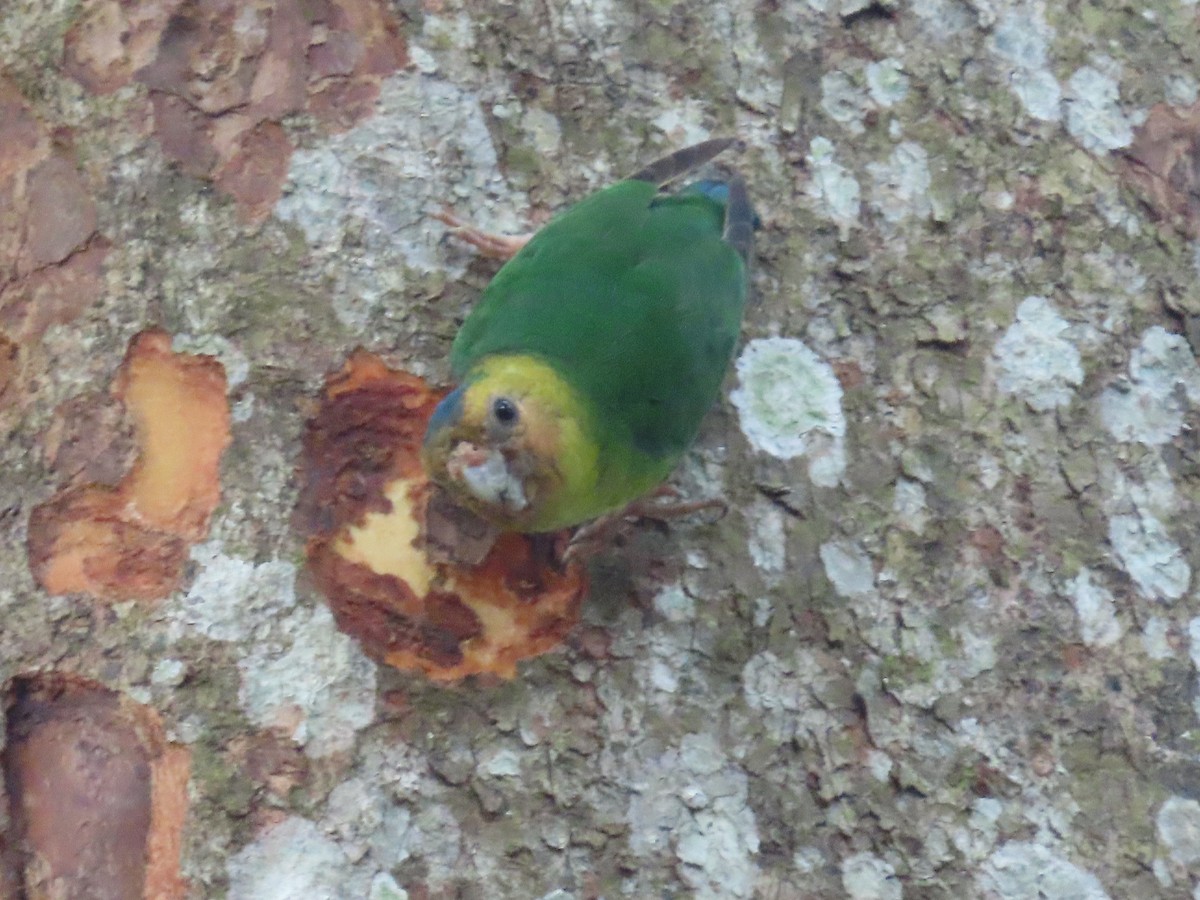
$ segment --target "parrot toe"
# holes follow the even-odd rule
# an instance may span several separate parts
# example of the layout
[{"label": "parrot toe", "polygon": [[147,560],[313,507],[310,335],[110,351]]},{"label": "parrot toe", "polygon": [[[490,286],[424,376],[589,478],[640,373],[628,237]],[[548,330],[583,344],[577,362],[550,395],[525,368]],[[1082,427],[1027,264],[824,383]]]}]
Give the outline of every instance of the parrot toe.
[{"label": "parrot toe", "polygon": [[509,260],[530,241],[534,233],[510,236],[493,234],[482,230],[465,221],[448,209],[442,209],[431,216],[449,226],[453,234],[460,239],[476,247],[483,255],[502,260]]}]

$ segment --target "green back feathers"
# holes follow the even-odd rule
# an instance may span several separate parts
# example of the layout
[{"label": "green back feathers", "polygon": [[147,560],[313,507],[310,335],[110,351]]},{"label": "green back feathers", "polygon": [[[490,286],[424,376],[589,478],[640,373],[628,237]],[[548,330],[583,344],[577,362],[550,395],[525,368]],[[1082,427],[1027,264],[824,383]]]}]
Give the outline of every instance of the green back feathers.
[{"label": "green back feathers", "polygon": [[695,437],[704,414],[714,402],[738,336],[746,290],[746,266],[739,252],[725,238],[727,205],[697,191],[662,196],[654,182],[632,179],[618,183],[580,202],[543,228],[496,276],[455,340],[450,365],[459,380],[482,358],[495,354],[528,354],[546,361],[588,401],[592,419],[603,424],[596,438],[603,456],[619,467],[637,464],[629,452],[655,473],[620,473],[623,479],[660,481]]}]

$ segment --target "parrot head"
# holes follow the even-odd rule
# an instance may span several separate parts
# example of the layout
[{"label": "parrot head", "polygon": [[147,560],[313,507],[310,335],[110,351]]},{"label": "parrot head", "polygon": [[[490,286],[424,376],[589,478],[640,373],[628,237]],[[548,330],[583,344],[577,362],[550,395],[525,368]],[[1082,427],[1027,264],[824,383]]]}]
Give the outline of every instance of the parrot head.
[{"label": "parrot head", "polygon": [[505,531],[544,531],[562,527],[562,501],[594,476],[596,456],[594,445],[586,439],[581,405],[575,391],[546,363],[523,355],[485,358],[468,372],[461,385],[443,398],[430,419],[422,449],[422,460],[430,479],[448,491],[454,500]]}]

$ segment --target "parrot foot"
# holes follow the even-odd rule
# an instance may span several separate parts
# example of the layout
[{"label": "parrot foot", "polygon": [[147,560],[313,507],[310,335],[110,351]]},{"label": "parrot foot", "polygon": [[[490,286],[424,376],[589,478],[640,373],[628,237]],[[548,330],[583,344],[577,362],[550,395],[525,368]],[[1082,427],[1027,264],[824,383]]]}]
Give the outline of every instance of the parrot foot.
[{"label": "parrot foot", "polygon": [[707,498],[693,501],[655,502],[658,497],[670,497],[675,498],[679,496],[678,489],[665,485],[658,488],[647,497],[633,502],[621,515],[628,518],[662,521],[688,516],[707,510],[718,510],[716,521],[722,518],[728,513],[728,504],[720,498]]},{"label": "parrot foot", "polygon": [[527,244],[534,233],[510,236],[493,234],[479,229],[455,214],[447,208],[437,211],[431,216],[449,226],[454,235],[477,248],[482,255],[503,260],[508,260]]},{"label": "parrot foot", "polygon": [[592,555],[610,547],[614,539],[628,526],[640,520],[666,521],[691,515],[706,510],[718,510],[717,520],[721,518],[728,512],[728,504],[722,499],[712,498],[690,501],[666,502],[654,502],[659,497],[679,497],[678,489],[665,485],[658,488],[646,497],[635,501],[622,510],[602,516],[579,527],[571,536],[561,556],[564,565],[574,560]]}]

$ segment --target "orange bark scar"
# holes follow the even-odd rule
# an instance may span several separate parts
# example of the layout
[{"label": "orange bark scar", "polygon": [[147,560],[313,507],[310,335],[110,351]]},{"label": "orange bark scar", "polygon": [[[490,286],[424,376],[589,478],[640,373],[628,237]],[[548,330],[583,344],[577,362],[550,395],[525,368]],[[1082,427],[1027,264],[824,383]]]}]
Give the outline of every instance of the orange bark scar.
[{"label": "orange bark scar", "polygon": [[321,405],[305,432],[297,526],[306,534],[309,568],[343,631],[357,638],[370,656],[397,668],[422,672],[433,680],[450,681],[485,673],[513,678],[517,662],[554,649],[578,621],[587,584],[581,564],[559,566],[529,536],[510,534],[485,539],[479,565],[445,561],[430,546],[446,542],[468,544],[480,538],[471,521],[455,521],[455,512],[430,507],[434,493],[418,457],[428,419],[441,396],[418,377],[386,367],[379,358],[359,349],[342,370],[328,377]]},{"label": "orange bark scar", "polygon": [[5,781],[10,795],[13,837],[24,863],[18,876],[28,897],[120,897],[168,900],[185,897],[188,886],[180,872],[180,854],[187,807],[187,786],[190,775],[190,753],[186,747],[167,742],[158,714],[98,685],[70,676],[49,675],[17,680],[7,700],[7,746],[3,755]]},{"label": "orange bark scar", "polygon": [[224,370],[212,357],[172,353],[169,334],[153,328],[134,337],[112,389],[133,422],[138,459],[116,487],[94,484],[67,487],[32,511],[28,543],[31,568],[40,584],[51,594],[82,592],[104,600],[161,599],[179,586],[188,546],[207,535],[210,517],[220,499],[219,462],[231,436]]}]

